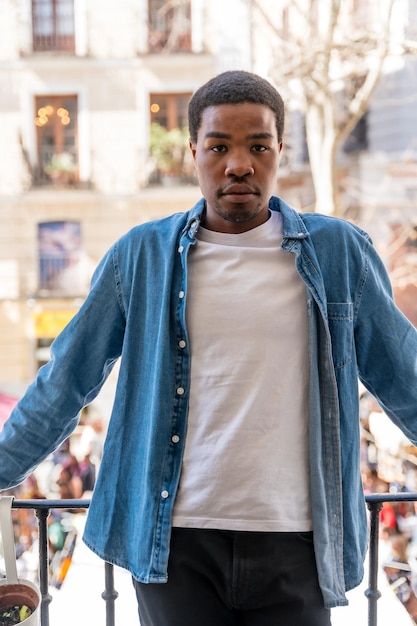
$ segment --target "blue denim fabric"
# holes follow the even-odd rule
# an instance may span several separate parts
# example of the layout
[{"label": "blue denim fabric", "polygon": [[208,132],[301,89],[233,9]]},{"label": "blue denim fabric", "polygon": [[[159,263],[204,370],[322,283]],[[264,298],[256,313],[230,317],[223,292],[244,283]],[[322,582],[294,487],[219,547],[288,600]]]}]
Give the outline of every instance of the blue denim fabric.
[{"label": "blue denim fabric", "polygon": [[[42,368],[0,433],[0,488],[5,489],[21,481],[72,432],[77,423],[80,409],[95,398],[116,361],[121,357],[117,389],[100,471],[90,507],[83,540],[100,557],[127,569],[141,582],[166,582],[172,511],[179,480],[186,432],[190,367],[190,357],[185,319],[187,288],[187,253],[194,240],[204,206],[203,199],[190,211],[138,226],[115,243],[102,260],[93,276],[90,294],[76,316],[53,343],[51,361]],[[417,444],[417,332],[394,305],[386,272],[367,235],[357,227],[336,218],[296,212],[275,196],[270,203],[271,210],[280,210],[283,217],[283,249],[294,254],[295,263],[307,289],[310,332],[310,466],[314,537],[320,585],[327,608],[347,603],[344,591],[358,585],[363,575],[363,558],[366,548],[366,517],[359,464],[358,376],[379,401],[393,421]]]}]

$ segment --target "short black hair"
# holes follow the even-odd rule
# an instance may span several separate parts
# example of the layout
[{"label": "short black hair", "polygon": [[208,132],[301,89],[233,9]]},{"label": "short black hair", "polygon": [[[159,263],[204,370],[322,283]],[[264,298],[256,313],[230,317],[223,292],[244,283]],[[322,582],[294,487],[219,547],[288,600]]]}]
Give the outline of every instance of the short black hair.
[{"label": "short black hair", "polygon": [[234,70],[221,73],[202,85],[192,96],[188,106],[188,120],[190,137],[191,141],[196,142],[199,129],[201,125],[202,113],[207,107],[228,104],[252,103],[266,105],[275,113],[278,142],[282,141],[284,129],[284,102],[278,91],[265,79],[253,73],[240,70]]}]

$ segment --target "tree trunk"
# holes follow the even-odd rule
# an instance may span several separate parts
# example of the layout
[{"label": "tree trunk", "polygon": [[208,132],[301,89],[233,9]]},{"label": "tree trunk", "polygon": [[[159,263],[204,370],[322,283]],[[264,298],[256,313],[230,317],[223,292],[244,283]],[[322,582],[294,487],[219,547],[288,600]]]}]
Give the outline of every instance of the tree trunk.
[{"label": "tree trunk", "polygon": [[341,215],[341,198],[338,183],[336,159],[336,155],[338,144],[337,129],[335,119],[334,106],[330,98],[322,95],[321,101],[311,102],[307,108],[305,121],[306,125],[306,133],[312,179],[315,191],[315,211],[329,215]]}]

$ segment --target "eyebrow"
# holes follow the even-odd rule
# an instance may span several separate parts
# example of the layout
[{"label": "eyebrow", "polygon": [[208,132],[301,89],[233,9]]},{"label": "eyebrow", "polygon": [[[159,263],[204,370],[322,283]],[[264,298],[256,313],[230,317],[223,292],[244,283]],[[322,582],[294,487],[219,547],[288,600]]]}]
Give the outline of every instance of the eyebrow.
[{"label": "eyebrow", "polygon": [[[246,138],[252,140],[271,139],[275,138],[273,134],[268,132],[261,132],[259,133],[254,133],[247,136]],[[230,134],[216,131],[210,131],[205,134],[205,138],[231,139],[232,137]]]}]

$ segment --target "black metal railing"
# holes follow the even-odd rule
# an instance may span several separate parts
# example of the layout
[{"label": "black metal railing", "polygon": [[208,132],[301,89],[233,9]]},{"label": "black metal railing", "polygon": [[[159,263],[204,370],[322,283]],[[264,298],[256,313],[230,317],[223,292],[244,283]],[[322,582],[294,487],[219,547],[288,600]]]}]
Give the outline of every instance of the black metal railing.
[{"label": "black metal railing", "polygon": [[[12,509],[31,509],[35,511],[38,522],[39,564],[39,586],[42,598],[41,605],[41,626],[49,626],[49,605],[52,599],[49,590],[49,554],[48,531],[48,517],[51,510],[56,509],[77,510],[88,509],[90,502],[89,500],[31,500],[13,500],[12,505]],[[118,593],[114,587],[114,572],[112,563],[104,562],[104,589],[102,597],[106,604],[106,626],[115,626],[115,601],[118,597]]]},{"label": "black metal railing", "polygon": [[[52,599],[49,593],[49,567],[48,526],[47,522],[51,509],[88,509],[90,500],[14,500],[11,508],[18,509],[33,509],[38,519],[39,533],[39,584],[42,597],[41,610],[41,626],[49,626],[49,605]],[[384,493],[367,495],[366,499],[370,518],[368,587],[365,592],[368,602],[368,626],[377,626],[377,602],[381,595],[378,586],[378,560],[379,526],[380,512],[384,502],[400,503],[417,501],[417,493],[401,493],[393,494]],[[114,587],[114,573],[112,564],[105,562],[104,567],[104,589],[102,597],[106,604],[106,626],[115,626],[115,604],[118,594]]]},{"label": "black metal railing", "polygon": [[377,626],[378,622],[377,617],[377,602],[381,595],[378,589],[378,551],[379,529],[380,513],[384,502],[398,503],[411,502],[417,501],[417,493],[399,493],[393,494],[384,493],[380,494],[370,494],[365,497],[370,514],[369,539],[369,560],[368,587],[365,593],[368,600],[368,626]]}]

